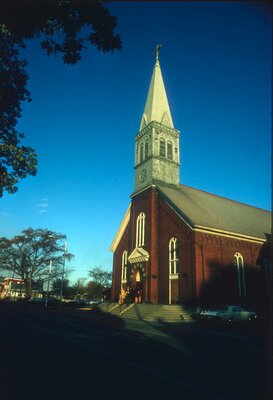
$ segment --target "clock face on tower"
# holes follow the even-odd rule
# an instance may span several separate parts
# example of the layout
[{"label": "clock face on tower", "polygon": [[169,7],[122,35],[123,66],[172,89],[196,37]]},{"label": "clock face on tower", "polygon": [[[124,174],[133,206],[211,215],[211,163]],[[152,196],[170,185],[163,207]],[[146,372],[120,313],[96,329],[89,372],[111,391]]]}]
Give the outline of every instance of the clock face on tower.
[{"label": "clock face on tower", "polygon": [[140,182],[144,182],[146,178],[146,169],[144,169],[140,172],[139,176],[139,180]]}]

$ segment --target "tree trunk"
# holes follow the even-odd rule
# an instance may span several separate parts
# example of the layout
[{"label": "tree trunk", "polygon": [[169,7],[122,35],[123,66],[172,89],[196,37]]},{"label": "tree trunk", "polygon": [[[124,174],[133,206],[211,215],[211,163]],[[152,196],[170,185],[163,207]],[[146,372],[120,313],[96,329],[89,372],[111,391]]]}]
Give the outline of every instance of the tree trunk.
[{"label": "tree trunk", "polygon": [[31,298],[32,283],[31,278],[25,278],[24,281],[26,296],[24,296],[28,299]]}]

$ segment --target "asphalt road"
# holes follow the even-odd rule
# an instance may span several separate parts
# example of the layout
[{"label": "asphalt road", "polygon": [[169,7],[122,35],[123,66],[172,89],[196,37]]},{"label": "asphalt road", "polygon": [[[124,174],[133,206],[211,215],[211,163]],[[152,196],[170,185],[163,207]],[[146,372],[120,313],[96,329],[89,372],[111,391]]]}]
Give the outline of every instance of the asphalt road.
[{"label": "asphalt road", "polygon": [[166,328],[143,322],[127,321],[114,317],[106,319],[99,316],[95,317],[87,311],[68,310],[64,312],[19,306],[0,304],[1,327],[0,332],[0,400],[28,400],[121,399],[139,399],[232,400],[262,400],[269,399],[269,345],[266,339],[261,337],[241,335],[223,331],[184,325],[183,329],[172,331]]}]

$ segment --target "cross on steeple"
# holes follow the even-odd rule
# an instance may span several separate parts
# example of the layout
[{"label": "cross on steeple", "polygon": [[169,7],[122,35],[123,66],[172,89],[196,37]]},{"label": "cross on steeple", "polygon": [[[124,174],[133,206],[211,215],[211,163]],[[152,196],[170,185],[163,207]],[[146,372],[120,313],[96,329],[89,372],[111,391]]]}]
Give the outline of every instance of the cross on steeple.
[{"label": "cross on steeple", "polygon": [[159,49],[163,46],[161,44],[157,44],[156,47],[155,52],[153,53],[156,57],[156,62],[158,59],[158,53]]}]

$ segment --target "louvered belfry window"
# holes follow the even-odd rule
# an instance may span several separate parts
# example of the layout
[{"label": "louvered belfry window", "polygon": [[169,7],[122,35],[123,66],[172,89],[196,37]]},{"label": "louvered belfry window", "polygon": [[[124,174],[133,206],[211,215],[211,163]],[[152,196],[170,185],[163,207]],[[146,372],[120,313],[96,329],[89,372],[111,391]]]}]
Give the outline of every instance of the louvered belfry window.
[{"label": "louvered belfry window", "polygon": [[144,158],[147,159],[148,157],[148,141],[145,142],[144,153]]},{"label": "louvered belfry window", "polygon": [[167,144],[167,157],[169,160],[173,160],[173,147],[171,142],[169,141]]},{"label": "louvered belfry window", "polygon": [[160,156],[162,157],[166,157],[166,156],[165,140],[164,139],[160,139]]},{"label": "louvered belfry window", "polygon": [[140,162],[142,162],[144,157],[144,147],[142,142],[140,145]]}]

